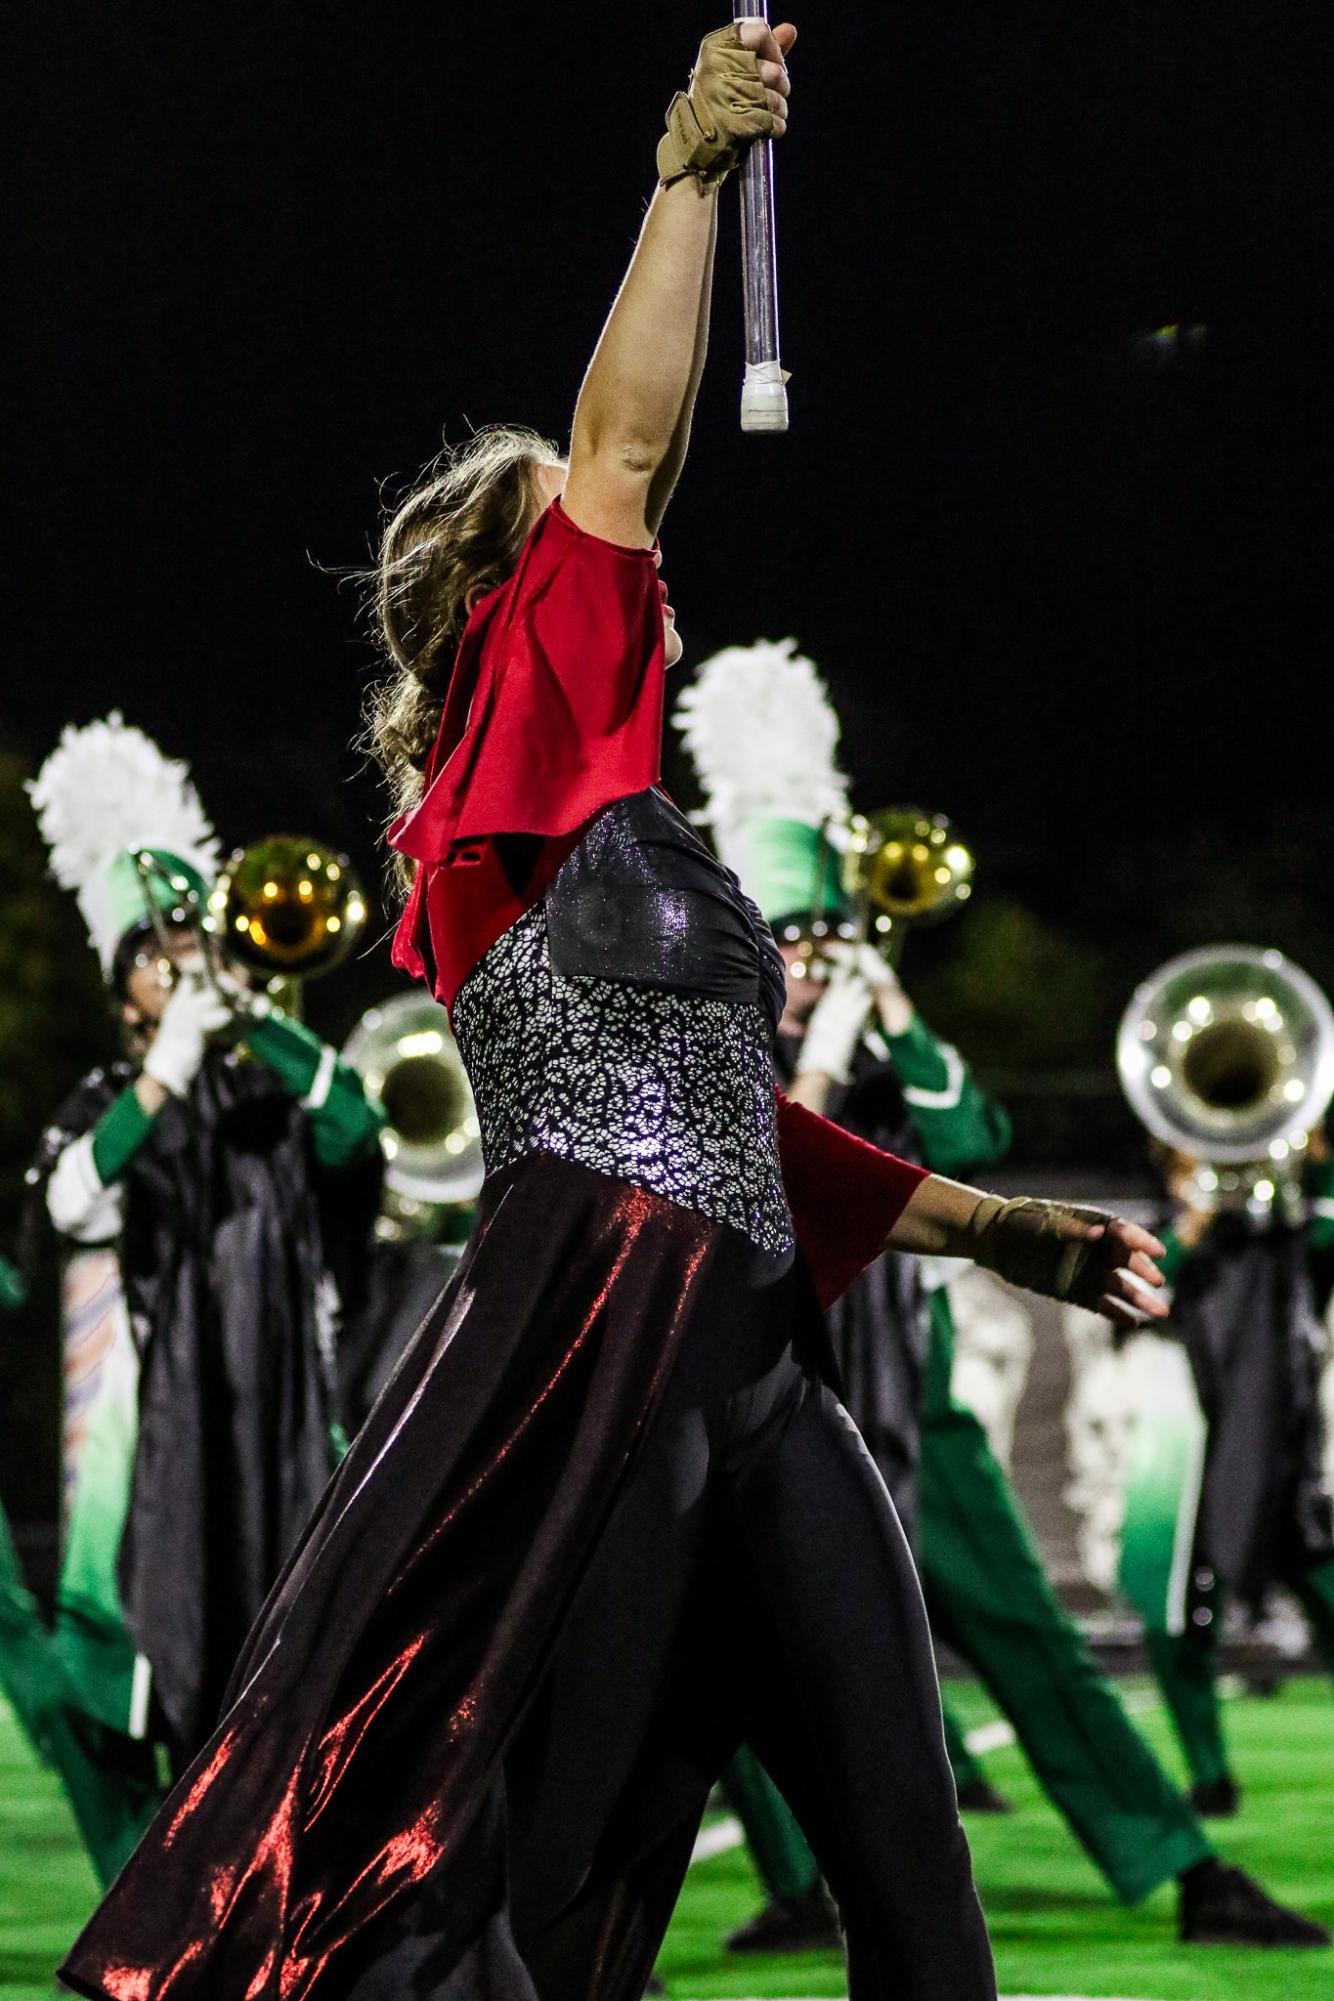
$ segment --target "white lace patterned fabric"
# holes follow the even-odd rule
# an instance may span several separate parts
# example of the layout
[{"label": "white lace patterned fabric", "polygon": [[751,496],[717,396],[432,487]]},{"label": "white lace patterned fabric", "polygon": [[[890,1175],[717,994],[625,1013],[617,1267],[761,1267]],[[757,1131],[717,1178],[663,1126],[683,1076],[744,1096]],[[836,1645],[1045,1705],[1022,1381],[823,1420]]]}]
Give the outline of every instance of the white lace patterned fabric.
[{"label": "white lace patterned fabric", "polygon": [[538,902],[484,955],[457,996],[451,1019],[477,1103],[487,1172],[493,1173],[532,1151],[543,1150],[617,1177],[742,1231],[762,1251],[784,1255],[792,1248],[792,1227],[779,1169],[769,1017],[761,1005],[643,988],[599,977],[564,978],[551,965],[544,904]]}]

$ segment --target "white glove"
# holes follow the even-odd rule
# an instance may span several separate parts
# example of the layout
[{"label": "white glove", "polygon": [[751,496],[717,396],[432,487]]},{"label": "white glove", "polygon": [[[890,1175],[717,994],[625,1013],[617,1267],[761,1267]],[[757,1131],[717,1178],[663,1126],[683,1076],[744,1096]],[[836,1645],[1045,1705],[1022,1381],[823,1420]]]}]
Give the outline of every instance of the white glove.
[{"label": "white glove", "polygon": [[857,972],[866,982],[871,992],[874,1009],[880,1025],[888,1035],[900,1034],[910,1027],[914,1016],[913,1004],[904,990],[895,968],[870,941],[856,942],[837,940],[821,947],[822,956],[832,964]]},{"label": "white glove", "polygon": [[255,1019],[263,1018],[274,1011],[272,1003],[267,994],[254,988],[244,973],[233,964],[223,961],[214,968],[212,982],[222,994],[230,1007],[233,1017],[243,1015]]},{"label": "white glove", "polygon": [[851,963],[873,990],[901,990],[897,972],[885,957],[867,940],[850,947]]},{"label": "white glove", "polygon": [[199,1070],[210,1038],[226,1027],[233,1018],[225,1000],[201,974],[188,974],[180,978],[167,1001],[143,1066],[144,1074],[154,1079],[173,1096],[185,1097]]},{"label": "white glove", "polygon": [[852,1062],[873,1004],[872,988],[854,964],[835,962],[820,1000],[812,1012],[796,1063],[796,1075],[818,1072],[843,1085],[850,1080]]},{"label": "white glove", "polygon": [[895,967],[869,942],[864,942],[856,948],[856,965],[870,985],[880,1025],[888,1036],[901,1034],[911,1026],[915,1012],[914,1005],[902,985]]}]

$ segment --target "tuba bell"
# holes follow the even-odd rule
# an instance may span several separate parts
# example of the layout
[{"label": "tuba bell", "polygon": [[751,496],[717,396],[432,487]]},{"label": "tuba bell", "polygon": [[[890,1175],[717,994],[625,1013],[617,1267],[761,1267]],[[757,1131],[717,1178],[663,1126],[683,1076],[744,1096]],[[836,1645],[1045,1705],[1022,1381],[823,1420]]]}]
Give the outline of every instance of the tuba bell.
[{"label": "tuba bell", "polygon": [[1138,987],[1119,1025],[1116,1054],[1120,1082],[1132,1108],[1153,1137],[1201,1162],[1194,1177],[1203,1206],[1266,1209],[1298,1180],[1310,1132],[1319,1124],[1334,1093],[1334,1013],[1324,992],[1303,970],[1278,951],[1235,945],[1203,948],[1169,960]]},{"label": "tuba bell", "polygon": [[480,1190],[484,1173],[478,1116],[463,1063],[449,1026],[446,1009],[426,994],[401,993],[363,1015],[342,1049],[343,1059],[362,1076],[368,1094],[382,1106],[388,1121],[381,1137],[386,1156],[386,1186],[392,1198],[390,1220],[397,1234],[412,1234],[430,1222],[439,1209],[471,1201]]}]

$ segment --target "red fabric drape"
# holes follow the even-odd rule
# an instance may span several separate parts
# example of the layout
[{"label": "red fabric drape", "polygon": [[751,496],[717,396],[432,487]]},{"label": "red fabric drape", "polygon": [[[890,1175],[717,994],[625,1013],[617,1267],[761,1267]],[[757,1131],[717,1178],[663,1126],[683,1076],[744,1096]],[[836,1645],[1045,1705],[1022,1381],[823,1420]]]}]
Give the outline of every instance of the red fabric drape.
[{"label": "red fabric drape", "polygon": [[[418,977],[427,977],[433,959],[435,992],[448,1004],[480,957],[542,892],[586,824],[606,805],[657,783],[660,773],[665,667],[662,610],[652,551],[610,544],[577,528],[556,501],[539,517],[511,580],[478,604],[463,635],[421,801],[391,828],[390,843],[421,865],[394,942],[394,964]],[[552,843],[517,886],[507,876],[493,836],[533,835]]]}]

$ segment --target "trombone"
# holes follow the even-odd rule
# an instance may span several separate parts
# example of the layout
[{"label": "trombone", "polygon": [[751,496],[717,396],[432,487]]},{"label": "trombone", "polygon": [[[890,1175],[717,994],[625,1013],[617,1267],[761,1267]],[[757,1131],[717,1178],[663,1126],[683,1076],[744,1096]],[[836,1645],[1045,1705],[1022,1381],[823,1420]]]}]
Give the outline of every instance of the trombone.
[{"label": "trombone", "polygon": [[895,968],[899,964],[909,931],[941,922],[959,911],[972,896],[975,856],[950,819],[912,805],[901,805],[825,824],[823,852],[839,868],[842,886],[852,906],[851,926],[841,926],[818,915],[826,884],[820,882],[813,912],[802,929],[793,975],[816,977],[823,949],[829,937],[846,936],[875,943]]},{"label": "trombone", "polygon": [[[241,966],[249,977],[260,975],[270,999],[290,1013],[300,1013],[300,982],[330,972],[348,956],[364,929],[368,911],[361,885],[345,854],[307,836],[267,836],[234,852],[203,907],[184,878],[171,876],[150,849],[132,851],[143,886],[147,912],[168,977],[174,976],[167,920],[196,931],[206,976],[234,1009],[244,1011],[237,994],[222,982],[211,940],[224,959]],[[169,889],[176,903],[164,909],[152,884]]]},{"label": "trombone", "polygon": [[976,857],[946,815],[928,813],[915,806],[894,806],[869,817],[855,816],[850,824],[850,839],[844,858],[844,882],[858,910],[861,936],[883,941],[892,963],[897,963],[909,930],[939,923],[957,912],[971,897]]}]

